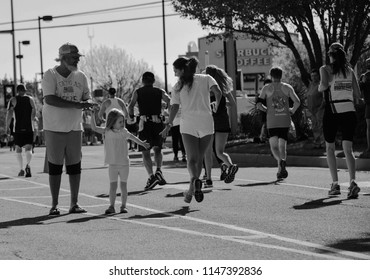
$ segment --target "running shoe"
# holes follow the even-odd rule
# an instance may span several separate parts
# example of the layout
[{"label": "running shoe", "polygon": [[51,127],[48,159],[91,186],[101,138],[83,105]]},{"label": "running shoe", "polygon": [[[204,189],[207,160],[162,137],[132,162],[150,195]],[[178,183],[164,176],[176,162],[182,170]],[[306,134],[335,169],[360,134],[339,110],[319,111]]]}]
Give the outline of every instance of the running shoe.
[{"label": "running shoe", "polygon": [[144,189],[145,190],[150,190],[154,188],[159,182],[158,178],[154,175],[153,174],[148,178],[147,183]]},{"label": "running shoe", "polygon": [[156,176],[158,180],[158,184],[161,185],[165,185],[167,183],[163,176],[163,174],[161,170],[157,170],[155,174],[155,176]]},{"label": "running shoe", "polygon": [[226,164],[222,163],[221,167],[221,171],[220,180],[223,181],[224,181],[227,175],[227,170],[228,168]]},{"label": "running shoe", "polygon": [[356,183],[357,182],[352,181],[349,188],[348,189],[349,191],[347,197],[349,199],[354,199],[358,198],[358,194],[360,191],[360,189]]},{"label": "running shoe", "polygon": [[339,195],[341,194],[340,189],[340,185],[338,184],[332,183],[331,185],[331,189],[329,190],[328,195]]},{"label": "running shoe", "polygon": [[202,181],[199,179],[195,179],[193,182],[195,190],[194,196],[196,201],[198,202],[202,202],[204,198],[204,195],[201,189],[202,187]]},{"label": "running shoe", "polygon": [[286,162],[285,160],[281,160],[280,163],[281,168],[280,173],[281,178],[284,179],[288,177],[288,173],[286,169]]},{"label": "running shoe", "polygon": [[18,176],[24,176],[25,175],[25,171],[24,170],[20,170],[18,174]]},{"label": "running shoe", "polygon": [[212,180],[208,179],[205,180],[204,188],[212,188],[213,187],[213,183]]},{"label": "running shoe", "polygon": [[225,179],[224,180],[225,183],[229,183],[233,182],[235,178],[235,174],[236,174],[238,170],[238,166],[236,164],[232,164],[234,165],[231,165],[228,169],[227,175]]},{"label": "running shoe", "polygon": [[120,213],[128,213],[128,211],[126,207],[125,206],[121,206],[120,209]]},{"label": "running shoe", "polygon": [[25,168],[25,177],[31,177],[32,175],[31,174],[31,170],[29,165],[27,164]]},{"label": "running shoe", "polygon": [[182,162],[187,162],[186,156],[184,154],[182,157]]},{"label": "running shoe", "polygon": [[186,203],[190,203],[192,199],[193,196],[191,192],[190,191],[186,191],[182,194],[184,195],[184,200]]}]

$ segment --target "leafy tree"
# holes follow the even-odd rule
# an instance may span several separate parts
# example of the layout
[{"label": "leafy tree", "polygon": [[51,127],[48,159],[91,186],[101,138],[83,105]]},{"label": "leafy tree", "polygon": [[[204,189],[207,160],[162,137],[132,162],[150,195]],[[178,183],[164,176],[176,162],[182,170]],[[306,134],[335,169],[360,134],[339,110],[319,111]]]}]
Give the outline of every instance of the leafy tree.
[{"label": "leafy tree", "polygon": [[[337,41],[343,44],[349,56],[350,63],[354,66],[363,52],[370,50],[370,41],[368,37],[370,30],[370,0],[364,0],[263,0],[234,0],[230,1],[218,0],[171,0],[175,10],[185,17],[199,20],[202,26],[217,32],[228,30],[250,34],[253,39],[271,40],[289,48],[292,52],[300,72],[303,82],[307,85],[309,81],[309,72],[301,57],[301,53],[297,47],[297,42],[293,33],[298,34],[307,52],[310,68],[317,68],[328,61],[327,51],[331,43]],[[232,27],[229,23],[225,18],[232,18]]]},{"label": "leafy tree", "polygon": [[80,64],[80,68],[88,77],[92,78],[97,87],[103,89],[107,90],[111,87],[116,87],[117,89],[118,96],[126,100],[128,100],[131,95],[137,88],[141,86],[141,75],[146,71],[153,71],[151,67],[149,67],[147,63],[142,60],[135,60],[132,56],[127,54],[125,50],[115,47],[111,48],[106,46],[100,46],[92,49],[86,54],[85,59],[81,60]]}]

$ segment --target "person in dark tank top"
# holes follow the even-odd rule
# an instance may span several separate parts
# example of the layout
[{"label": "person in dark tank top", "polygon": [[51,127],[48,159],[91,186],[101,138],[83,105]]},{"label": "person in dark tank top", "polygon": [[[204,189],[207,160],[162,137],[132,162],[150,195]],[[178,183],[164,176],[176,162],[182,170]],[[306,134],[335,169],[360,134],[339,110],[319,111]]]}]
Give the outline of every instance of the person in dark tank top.
[{"label": "person in dark tank top", "polygon": [[[19,84],[16,89],[17,95],[11,98],[8,104],[6,119],[6,123],[7,131],[8,135],[11,135],[10,126],[12,118],[14,118],[13,133],[14,131],[14,142],[16,150],[16,158],[19,165],[20,172],[19,170],[18,176],[32,177],[30,165],[32,158],[32,146],[34,138],[33,132],[34,134],[33,122],[36,117],[36,108],[35,103],[32,97],[26,94],[26,88],[24,84]],[[22,148],[25,148],[26,163],[24,166],[23,161]]]},{"label": "person in dark tank top", "polygon": [[[131,120],[130,123],[134,122],[134,108],[137,103],[139,111],[139,130],[138,134],[140,139],[149,143],[151,147],[148,149],[139,146],[139,151],[142,151],[144,165],[149,176],[144,190],[152,190],[157,184],[162,185],[166,184],[161,168],[163,156],[162,151],[162,144],[164,140],[160,134],[164,127],[162,116],[162,102],[165,102],[167,107],[169,106],[170,98],[166,92],[162,89],[154,86],[155,78],[153,72],[145,72],[142,77],[142,82],[143,86],[135,91],[128,107],[129,116]],[[156,167],[156,173],[153,172],[153,163],[150,152],[152,147],[154,152],[154,159]]]}]

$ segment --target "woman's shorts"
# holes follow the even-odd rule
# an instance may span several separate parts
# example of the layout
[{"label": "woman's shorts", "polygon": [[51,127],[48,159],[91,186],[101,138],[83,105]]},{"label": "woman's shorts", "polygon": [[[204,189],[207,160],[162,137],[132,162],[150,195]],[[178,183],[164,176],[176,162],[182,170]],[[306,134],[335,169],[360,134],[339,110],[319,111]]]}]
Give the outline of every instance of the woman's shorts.
[{"label": "woman's shorts", "polygon": [[202,138],[205,136],[214,134],[214,129],[213,118],[211,117],[201,117],[193,116],[193,117],[182,121],[180,124],[180,132],[183,134],[188,134],[198,138]]},{"label": "woman's shorts", "polygon": [[284,127],[282,128],[272,128],[268,129],[269,137],[277,137],[283,139],[287,141],[288,139],[289,127]]},{"label": "woman's shorts", "polygon": [[370,119],[370,105],[366,105],[365,108],[365,117],[366,119]]},{"label": "woman's shorts", "polygon": [[353,139],[355,132],[357,121],[356,113],[354,111],[342,113],[334,114],[325,110],[323,121],[323,129],[325,141],[329,143],[334,143],[338,130],[342,133],[342,140],[353,141]]},{"label": "woman's shorts", "polygon": [[226,111],[224,114],[218,115],[213,115],[214,125],[214,130],[215,132],[230,133],[231,131],[231,129],[229,120],[229,116]]}]

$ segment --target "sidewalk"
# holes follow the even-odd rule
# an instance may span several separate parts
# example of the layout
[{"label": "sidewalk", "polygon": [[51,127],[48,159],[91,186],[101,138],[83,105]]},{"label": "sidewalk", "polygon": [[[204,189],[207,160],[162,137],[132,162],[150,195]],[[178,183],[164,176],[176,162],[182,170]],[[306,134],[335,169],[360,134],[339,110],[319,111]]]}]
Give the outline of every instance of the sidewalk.
[{"label": "sidewalk", "polygon": [[[276,167],[276,161],[271,155],[268,143],[264,144],[245,143],[247,144],[235,145],[227,148],[226,151],[230,156],[232,158],[233,162],[243,167]],[[293,143],[288,145],[287,149],[288,153],[287,162],[288,166],[315,167],[319,167],[328,168],[326,158],[325,150],[313,150],[306,143],[301,144]],[[356,169],[359,171],[370,171],[370,158],[359,158],[360,151],[355,151],[356,161]],[[340,169],[346,169],[346,162],[343,153],[339,148],[336,152],[337,158],[337,167]]]}]

